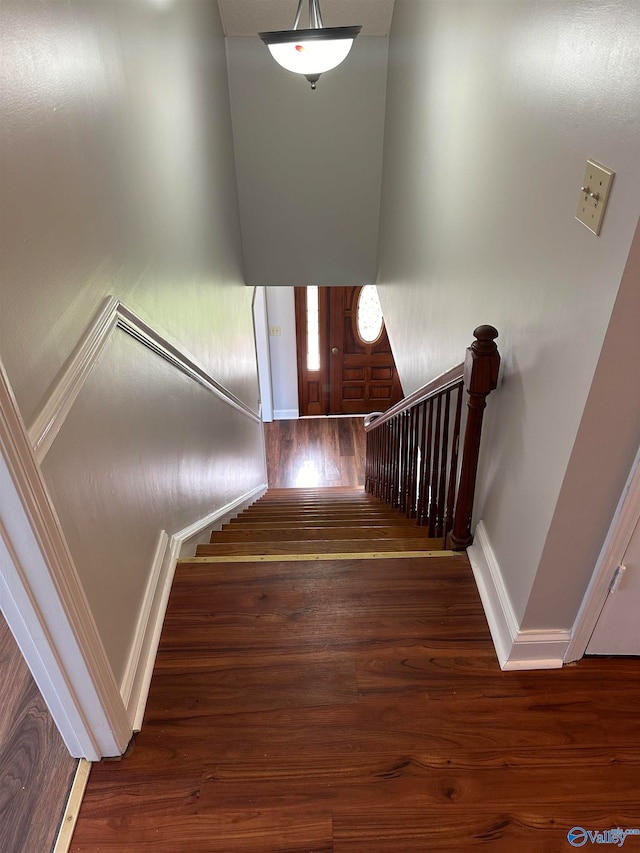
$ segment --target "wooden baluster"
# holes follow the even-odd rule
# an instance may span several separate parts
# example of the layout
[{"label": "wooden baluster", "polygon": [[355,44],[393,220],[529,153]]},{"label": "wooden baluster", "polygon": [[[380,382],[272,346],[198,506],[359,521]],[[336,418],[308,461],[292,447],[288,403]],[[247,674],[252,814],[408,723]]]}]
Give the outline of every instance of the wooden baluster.
[{"label": "wooden baluster", "polygon": [[380,430],[380,483],[378,496],[381,500],[385,500],[388,478],[387,464],[388,454],[388,424],[383,424]]},{"label": "wooden baluster", "polygon": [[395,455],[394,438],[394,428],[393,419],[384,425],[385,432],[385,477],[384,488],[382,498],[387,504],[392,505],[393,475],[394,459]]},{"label": "wooden baluster", "polygon": [[456,492],[458,460],[460,437],[460,430],[462,409],[463,391],[463,386],[461,385],[455,389],[457,393],[456,409],[452,439],[452,453],[449,471],[449,479],[445,521],[443,535],[445,539],[444,546],[446,548],[446,538],[452,527]]},{"label": "wooden baluster", "polygon": [[392,506],[398,506],[398,466],[400,463],[398,443],[398,418],[394,417],[389,423],[390,446],[391,450],[389,458],[389,494],[388,503]]},{"label": "wooden baluster", "polygon": [[408,518],[412,517],[413,506],[414,502],[414,486],[416,470],[416,451],[417,447],[416,438],[417,412],[415,408],[411,408],[408,413],[408,444],[407,448],[408,456],[408,468],[406,488],[406,497],[405,501],[406,505],[405,513]]},{"label": "wooden baluster", "polygon": [[412,474],[410,486],[408,514],[410,518],[417,518],[418,492],[419,475],[420,475],[418,460],[419,454],[421,458],[421,440],[422,420],[424,407],[423,404],[418,404],[413,409],[413,447]]},{"label": "wooden baluster", "polygon": [[371,475],[373,452],[373,433],[366,433],[366,445],[365,468],[365,490],[368,494],[371,490]]},{"label": "wooden baluster", "polygon": [[380,445],[382,429],[378,426],[371,434],[373,437],[374,454],[373,463],[373,475],[372,492],[374,496],[379,497],[380,483],[380,456],[381,450]]},{"label": "wooden baluster", "polygon": [[409,518],[411,510],[411,495],[412,479],[415,473],[414,466],[414,431],[415,411],[412,409],[407,412],[407,472],[405,502],[405,515]]},{"label": "wooden baluster", "polygon": [[394,499],[393,506],[397,508],[400,507],[403,470],[403,461],[402,457],[403,449],[403,430],[404,418],[402,413],[399,413],[395,420],[395,436],[396,446],[395,467],[394,490]]},{"label": "wooden baluster", "polygon": [[392,434],[391,423],[389,422],[383,425],[384,435],[384,446],[382,466],[384,471],[384,476],[380,498],[389,504],[390,498],[390,493],[391,475],[390,473],[392,461]]},{"label": "wooden baluster", "polygon": [[387,442],[387,427],[383,424],[380,428],[380,460],[378,463],[380,474],[378,486],[378,492],[377,497],[384,501],[385,480],[384,482],[385,472],[384,467]]},{"label": "wooden baluster", "polygon": [[471,519],[477,472],[483,415],[487,396],[497,385],[500,358],[495,341],[498,336],[497,330],[493,326],[483,325],[474,330],[475,340],[467,350],[464,367],[464,384],[468,393],[468,414],[464,442],[461,473],[455,510],[451,542],[454,550],[464,550],[473,540],[471,533]]},{"label": "wooden baluster", "polygon": [[392,422],[388,422],[385,426],[385,454],[384,463],[385,477],[383,498],[387,503],[391,503],[393,482],[392,472],[394,461],[394,443]]},{"label": "wooden baluster", "polygon": [[397,431],[396,433],[398,445],[397,462],[398,467],[397,484],[397,491],[393,505],[401,509],[402,501],[402,495],[404,484],[404,435],[405,413],[403,412],[398,415]]},{"label": "wooden baluster", "polygon": [[423,525],[428,524],[428,518],[430,495],[430,475],[432,455],[433,429],[433,400],[431,399],[426,402],[426,437],[424,441],[424,454],[421,466],[421,493],[419,505],[418,520],[418,524]]},{"label": "wooden baluster", "polygon": [[401,437],[402,447],[400,456],[401,460],[401,477],[400,486],[399,505],[401,512],[405,513],[407,505],[407,484],[409,472],[409,412],[405,410],[402,414],[402,428]]},{"label": "wooden baluster", "polygon": [[436,536],[443,536],[446,495],[446,484],[448,453],[449,429],[451,398],[451,393],[449,389],[444,395],[443,399],[444,409],[443,413],[444,417],[443,421],[441,441],[441,449],[437,507],[436,530]]},{"label": "wooden baluster", "polygon": [[436,411],[433,438],[433,448],[430,490],[429,517],[429,537],[433,539],[436,535],[437,512],[438,502],[438,474],[440,447],[440,436],[442,412],[442,394],[438,394],[436,402]]}]

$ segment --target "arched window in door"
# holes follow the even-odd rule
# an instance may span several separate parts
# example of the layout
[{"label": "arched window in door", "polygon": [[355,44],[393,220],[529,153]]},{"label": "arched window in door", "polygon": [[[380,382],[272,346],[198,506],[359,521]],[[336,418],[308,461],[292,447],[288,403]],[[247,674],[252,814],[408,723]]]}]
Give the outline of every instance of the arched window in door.
[{"label": "arched window in door", "polygon": [[361,288],[358,298],[356,317],[356,326],[357,332],[361,340],[367,344],[374,344],[380,337],[383,330],[383,319],[382,310],[376,287],[375,285],[366,285]]}]

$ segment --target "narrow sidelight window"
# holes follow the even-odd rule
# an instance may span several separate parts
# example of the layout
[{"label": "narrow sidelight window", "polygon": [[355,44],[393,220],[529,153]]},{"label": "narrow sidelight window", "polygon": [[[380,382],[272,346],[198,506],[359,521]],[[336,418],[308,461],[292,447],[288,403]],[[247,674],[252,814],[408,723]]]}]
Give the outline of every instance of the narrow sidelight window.
[{"label": "narrow sidelight window", "polygon": [[312,371],[316,371],[320,370],[320,346],[319,323],[319,307],[318,286],[307,286],[306,310],[307,322],[307,370]]}]

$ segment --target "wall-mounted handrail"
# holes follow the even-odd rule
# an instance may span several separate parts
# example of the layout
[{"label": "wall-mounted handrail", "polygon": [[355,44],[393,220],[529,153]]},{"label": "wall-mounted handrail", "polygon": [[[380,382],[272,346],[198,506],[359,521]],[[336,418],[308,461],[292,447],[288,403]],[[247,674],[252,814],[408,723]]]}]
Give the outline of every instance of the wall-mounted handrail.
[{"label": "wall-mounted handrail", "polygon": [[[495,340],[499,334],[493,326],[478,326],[474,332],[475,340],[467,350],[464,363],[449,370],[383,413],[373,413],[364,424],[367,437],[366,490],[400,510],[420,524],[427,526],[430,538],[442,537],[445,547],[448,542],[454,550],[463,550],[472,542],[471,525],[483,414],[488,394],[496,387],[500,360]],[[467,414],[461,461],[459,455],[463,396],[467,394]]]}]

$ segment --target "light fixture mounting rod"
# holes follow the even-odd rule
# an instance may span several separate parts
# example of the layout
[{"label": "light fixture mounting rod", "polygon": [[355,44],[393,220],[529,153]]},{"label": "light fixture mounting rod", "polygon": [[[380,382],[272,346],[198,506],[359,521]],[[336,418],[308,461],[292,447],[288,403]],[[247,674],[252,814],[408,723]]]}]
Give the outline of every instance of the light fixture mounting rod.
[{"label": "light fixture mounting rod", "polygon": [[[319,0],[309,0],[309,29],[323,29],[323,24],[322,17],[319,4]],[[294,23],[292,29],[296,31],[299,27],[303,0],[298,0],[298,3]]]}]

